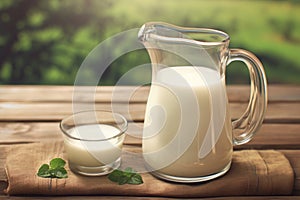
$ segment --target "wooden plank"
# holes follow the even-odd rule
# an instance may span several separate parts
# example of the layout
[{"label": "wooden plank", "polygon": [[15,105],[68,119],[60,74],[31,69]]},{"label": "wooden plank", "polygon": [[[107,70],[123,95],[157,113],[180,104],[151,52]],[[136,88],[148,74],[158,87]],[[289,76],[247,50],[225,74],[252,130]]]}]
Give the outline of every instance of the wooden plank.
[{"label": "wooden plank", "polygon": [[15,144],[24,143],[41,142],[45,142],[53,140],[62,140],[62,133],[59,128],[59,123],[16,123],[12,122],[6,123],[1,122],[0,125],[0,144]]},{"label": "wooden plank", "polygon": [[122,102],[127,102],[129,98],[132,102],[146,102],[148,97],[149,87],[120,86],[116,87],[112,86],[94,87],[90,87],[56,86],[0,86],[0,102],[5,102],[9,101],[16,102],[72,102],[74,93],[81,102],[109,102],[113,101]]},{"label": "wooden plank", "polygon": [[[74,200],[72,199],[79,200],[85,199],[90,200],[99,200],[97,199],[104,200],[118,200],[122,199],[131,200],[129,199],[136,200],[164,200],[167,198],[151,197],[137,197],[111,196],[57,196],[59,197],[51,196],[44,196],[40,197],[32,196],[17,196],[19,197],[14,196],[10,196],[9,199],[14,200],[21,200],[26,199],[31,200],[31,199],[35,200],[36,199],[41,200],[45,199],[50,200]],[[0,196],[0,200],[5,200],[9,197],[8,196]]]},{"label": "wooden plank", "polygon": [[[267,91],[268,93],[268,98],[269,102],[299,102],[300,100],[300,85],[279,85],[273,84],[275,85],[268,85]],[[246,85],[230,85],[228,86],[227,87],[227,92],[229,99],[230,102],[248,102],[250,90],[250,86]]]},{"label": "wooden plank", "polygon": [[[23,143],[44,142],[48,142],[54,140],[63,140],[62,133],[59,127],[59,122],[26,122],[28,123],[20,122],[0,122],[0,144],[18,144]],[[141,138],[143,123],[129,123],[127,133],[125,139],[124,144],[141,145]]]},{"label": "wooden plank", "polygon": [[299,117],[300,115],[300,103],[296,102],[292,102],[290,103],[272,103],[268,105],[266,113],[266,117],[264,121],[264,122],[269,123],[300,123]]},{"label": "wooden plank", "polygon": [[[20,86],[14,86],[10,85],[8,86],[0,86],[0,102],[12,101],[13,102],[57,102],[68,102],[72,101],[74,86],[32,86],[28,85]],[[117,93],[118,98],[120,98],[119,101],[127,101],[128,97],[128,93],[137,90],[133,94],[131,98],[132,102],[146,102],[148,96],[149,90],[148,86],[139,87],[127,86],[118,86],[118,90],[113,86],[102,86],[97,88],[95,93],[93,88],[91,89],[87,87],[77,90],[82,102],[89,101],[91,95],[95,97],[96,102],[109,102],[113,96],[113,92]],[[295,102],[300,101],[300,85],[268,85],[268,96],[270,102]],[[230,102],[247,102],[249,97],[250,87],[246,85],[228,85],[227,88],[228,97]]]},{"label": "wooden plank", "polygon": [[[0,122],[0,144],[17,144],[21,143],[44,142],[54,140],[62,140],[62,133],[59,128],[59,122],[49,122],[51,123],[39,122],[28,123],[20,122]],[[235,146],[235,149],[247,149],[251,148],[260,149],[300,149],[300,124],[264,124],[261,128],[251,141],[249,143],[239,146]],[[139,122],[137,123],[129,123],[128,129],[124,143],[132,145],[141,145],[143,123]]]},{"label": "wooden plank", "polygon": [[263,124],[261,128],[250,142],[239,146],[236,146],[233,148],[238,149],[248,149],[252,148],[257,149],[300,149],[300,124]]},{"label": "wooden plank", "polygon": [[[72,108],[72,103],[35,103],[13,102],[0,102],[0,121],[59,121],[65,117],[73,113]],[[75,105],[77,109],[84,110],[113,110],[114,112],[118,112],[125,115],[128,120],[140,121],[144,119],[145,104],[115,104],[107,103],[95,104],[85,103],[81,103]]]},{"label": "wooden plank", "polygon": [[[234,146],[234,149],[300,149],[300,124],[263,124],[261,128],[250,142],[243,145],[238,146]],[[142,123],[138,123],[136,124],[130,123],[129,127],[129,131],[126,140],[125,144],[136,145],[141,145],[142,141]]]},{"label": "wooden plank", "polygon": [[[281,102],[277,103],[270,103],[268,104],[266,114],[264,119],[264,123],[299,123],[300,121],[300,102],[290,102],[288,103],[284,102]],[[230,103],[230,110],[232,118],[235,119],[241,116],[242,113],[246,110],[247,104],[245,103]]]},{"label": "wooden plank", "polygon": [[[72,103],[38,103],[10,102],[0,102],[0,121],[60,121],[64,117],[72,113]],[[265,118],[266,123],[300,123],[300,102],[296,102],[284,103],[270,103],[268,106]],[[144,117],[145,109],[146,105],[142,103],[133,103],[129,104],[115,103],[114,104],[108,103],[99,103],[95,104],[86,103],[80,103],[75,106],[83,110],[89,109],[88,110],[94,109],[94,105],[95,105],[95,109],[104,110],[112,110],[112,109],[116,112],[120,112],[126,116],[128,120],[133,121],[143,121]],[[247,103],[230,103],[231,115],[234,119],[240,117],[247,107]]]},{"label": "wooden plank", "polygon": [[[47,200],[71,200],[75,199],[75,200],[79,199],[80,200],[84,199],[91,200],[99,200],[97,199],[104,200],[118,200],[122,199],[131,200],[160,200],[173,199],[175,200],[179,198],[172,198],[152,197],[133,197],[125,196],[127,197],[121,196],[63,196],[54,197],[48,196],[44,196],[40,197],[32,196],[21,197],[21,196],[18,197],[14,196],[10,196],[9,199],[14,200],[23,200],[29,199],[29,200],[33,199],[33,200],[37,199],[42,200],[46,199]],[[236,196],[232,197],[220,197],[204,198],[207,200],[277,200],[299,200],[300,198],[300,197],[296,196],[277,196],[279,197],[273,196]],[[5,200],[9,197],[5,196],[0,196],[0,200]],[[195,200],[200,199],[204,199],[202,198],[192,198]]]}]

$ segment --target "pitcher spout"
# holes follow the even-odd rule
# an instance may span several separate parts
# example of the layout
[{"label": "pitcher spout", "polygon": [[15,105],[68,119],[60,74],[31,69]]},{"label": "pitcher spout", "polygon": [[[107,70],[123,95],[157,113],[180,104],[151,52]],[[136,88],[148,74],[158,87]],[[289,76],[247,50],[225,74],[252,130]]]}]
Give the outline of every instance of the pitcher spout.
[{"label": "pitcher spout", "polygon": [[143,25],[140,29],[138,35],[139,40],[146,48],[149,54],[153,67],[157,67],[160,63],[160,67],[165,66],[204,66],[210,68],[217,69],[217,66],[225,66],[226,60],[218,59],[228,53],[226,50],[229,43],[229,36],[225,33],[221,31],[201,28],[189,28],[177,26],[161,22],[150,22]]},{"label": "pitcher spout", "polygon": [[147,27],[147,24],[144,24],[140,29],[138,33],[138,40],[143,43],[147,40],[147,38],[146,40],[148,34],[152,31],[154,30],[152,29],[150,29],[148,25]]},{"label": "pitcher spout", "polygon": [[149,41],[152,39],[167,42],[174,41],[183,43],[188,44],[211,46],[219,45],[223,45],[229,42],[229,36],[224,32],[210,29],[202,28],[194,28],[182,27],[162,22],[148,22],[143,25],[140,29],[138,35],[138,39],[143,43]]},{"label": "pitcher spout", "polygon": [[160,22],[149,22],[145,24],[140,28],[138,35],[138,39],[143,43],[147,41],[150,37],[151,36],[155,35],[159,35],[163,36],[162,31],[159,29],[165,29],[165,30],[169,28],[170,30],[172,25],[166,23]]}]

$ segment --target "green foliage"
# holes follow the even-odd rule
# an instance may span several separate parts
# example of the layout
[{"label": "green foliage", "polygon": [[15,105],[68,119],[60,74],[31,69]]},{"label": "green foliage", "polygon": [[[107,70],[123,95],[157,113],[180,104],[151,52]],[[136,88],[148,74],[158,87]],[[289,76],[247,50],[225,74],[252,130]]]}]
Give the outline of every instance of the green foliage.
[{"label": "green foliage", "polygon": [[[71,0],[53,0],[49,1],[33,0],[0,0],[0,84],[66,84],[70,85],[74,83],[77,71],[87,54],[102,41],[115,34],[133,28],[138,28],[147,21],[163,21],[181,26],[204,27],[220,29],[228,33],[231,37],[231,48],[243,48],[254,52],[261,60],[265,67],[269,83],[300,83],[299,75],[300,71],[300,20],[300,4],[296,1],[253,1],[213,0],[209,1],[195,0],[166,0],[162,1],[156,0]],[[137,51],[122,56],[113,62],[101,79],[101,85],[114,85],[124,73],[136,66],[150,62],[147,53],[142,51]],[[228,66],[228,83],[242,83],[248,79],[248,73],[243,64],[235,63]],[[133,77],[131,84],[134,84],[144,77]]]},{"label": "green foliage", "polygon": [[63,159],[59,158],[55,158],[50,161],[50,165],[46,164],[41,165],[39,169],[37,174],[39,177],[46,178],[60,178],[58,179],[64,178],[68,178],[68,175],[66,170],[64,167],[66,163]]},{"label": "green foliage", "polygon": [[135,172],[132,168],[129,167],[124,170],[124,171],[117,169],[116,169],[109,174],[108,177],[108,178],[110,181],[118,183],[120,185],[129,184],[136,185],[143,184],[143,181],[141,175]]},{"label": "green foliage", "polygon": [[[82,0],[63,1],[53,0],[49,1],[31,0],[13,0],[11,1],[0,1],[0,46],[0,83],[5,84],[72,84],[77,71],[84,58],[88,53],[99,41],[107,23],[108,17],[104,16],[97,8],[108,7],[107,1],[88,1]],[[84,32],[89,32],[79,36],[79,32]],[[92,12],[85,12],[88,10]]]}]

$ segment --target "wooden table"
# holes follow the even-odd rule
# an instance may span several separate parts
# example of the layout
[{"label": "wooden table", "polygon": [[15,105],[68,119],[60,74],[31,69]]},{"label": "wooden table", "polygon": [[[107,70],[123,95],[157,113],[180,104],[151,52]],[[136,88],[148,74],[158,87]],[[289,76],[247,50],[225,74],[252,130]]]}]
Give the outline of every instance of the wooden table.
[{"label": "wooden table", "polygon": [[[4,166],[8,148],[23,143],[30,143],[44,141],[54,137],[61,137],[61,133],[58,126],[59,121],[64,117],[72,113],[72,104],[73,86],[0,86],[0,183],[0,199],[5,199],[8,197],[3,193],[3,189],[7,187],[7,183]],[[295,172],[295,181],[294,185],[293,196],[280,197],[280,199],[300,199],[300,85],[271,85],[268,87],[269,99],[268,107],[263,125],[261,129],[250,143],[240,146],[235,147],[235,149],[277,149],[284,153],[289,160]],[[130,99],[128,118],[141,127],[143,122],[145,107],[149,89],[148,87],[141,87],[134,93]],[[249,93],[249,86],[234,85],[236,86],[228,86],[228,94],[232,111],[232,117],[237,118],[243,112],[247,105]],[[113,87],[98,87],[95,98],[97,109],[110,109]],[[125,141],[128,148],[142,145],[139,140],[128,136]],[[65,199],[83,198],[81,197],[9,197],[13,199],[25,198],[50,199],[54,198]],[[118,199],[121,197],[97,197],[83,197],[89,199]],[[128,102],[127,99],[119,98],[115,104],[124,105]],[[123,86],[119,91],[125,94],[132,88]],[[266,197],[253,196],[255,197],[246,197],[243,199],[266,199]],[[89,103],[87,99],[83,95],[81,104]],[[241,197],[220,198],[211,198],[212,199],[238,199]],[[130,197],[134,199],[153,199],[146,197]],[[277,197],[267,197],[272,199]]]}]

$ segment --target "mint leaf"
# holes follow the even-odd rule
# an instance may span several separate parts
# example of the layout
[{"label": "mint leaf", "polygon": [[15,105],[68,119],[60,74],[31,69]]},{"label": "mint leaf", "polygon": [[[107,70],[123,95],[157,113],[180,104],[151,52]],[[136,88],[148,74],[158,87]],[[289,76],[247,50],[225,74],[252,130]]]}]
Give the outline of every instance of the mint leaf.
[{"label": "mint leaf", "polygon": [[68,176],[66,169],[64,167],[66,163],[63,159],[59,158],[55,158],[50,161],[50,165],[47,164],[43,164],[39,169],[37,174],[39,177],[46,178],[67,178]]},{"label": "mint leaf", "polygon": [[130,178],[130,177],[123,175],[119,178],[118,183],[119,185],[123,185],[129,182]]},{"label": "mint leaf", "polygon": [[50,168],[55,169],[55,168],[64,167],[66,163],[63,159],[59,158],[55,158],[51,160],[50,163]]},{"label": "mint leaf", "polygon": [[140,174],[135,173],[130,179],[128,182],[128,184],[133,184],[136,185],[144,183],[143,182],[142,178]]},{"label": "mint leaf", "polygon": [[108,179],[119,184],[119,185],[128,184],[132,184],[136,185],[144,183],[143,182],[141,175],[137,173],[131,168],[126,168],[124,171],[120,170],[117,169],[112,172],[108,175]]},{"label": "mint leaf", "polygon": [[60,168],[51,169],[50,172],[52,178],[66,178],[68,177],[67,172],[63,167],[58,167]]},{"label": "mint leaf", "polygon": [[118,183],[121,176],[122,176],[123,172],[120,170],[116,170],[118,169],[115,170],[111,173],[108,175],[108,179],[112,181],[113,182],[117,182]]},{"label": "mint leaf", "polygon": [[39,169],[37,174],[38,176],[46,178],[51,176],[51,174],[49,172],[49,165],[47,164],[43,164]]}]

